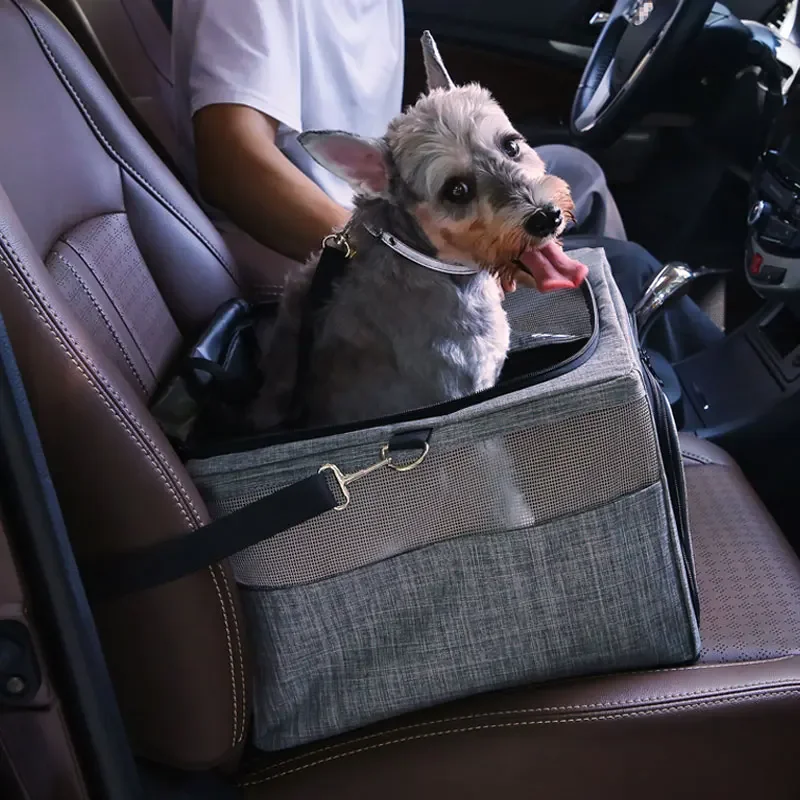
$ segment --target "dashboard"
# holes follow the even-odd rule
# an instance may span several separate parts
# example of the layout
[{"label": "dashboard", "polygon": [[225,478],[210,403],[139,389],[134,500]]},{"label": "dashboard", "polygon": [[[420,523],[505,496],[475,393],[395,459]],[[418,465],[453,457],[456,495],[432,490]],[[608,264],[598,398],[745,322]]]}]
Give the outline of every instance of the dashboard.
[{"label": "dashboard", "polygon": [[777,37],[776,56],[782,67],[782,86],[784,101],[771,130],[764,152],[753,175],[751,187],[751,206],[748,218],[749,231],[746,256],[747,276],[751,285],[763,298],[789,300],[800,309],[800,78],[800,2],[793,0],[787,4],[782,16],[772,28]]}]

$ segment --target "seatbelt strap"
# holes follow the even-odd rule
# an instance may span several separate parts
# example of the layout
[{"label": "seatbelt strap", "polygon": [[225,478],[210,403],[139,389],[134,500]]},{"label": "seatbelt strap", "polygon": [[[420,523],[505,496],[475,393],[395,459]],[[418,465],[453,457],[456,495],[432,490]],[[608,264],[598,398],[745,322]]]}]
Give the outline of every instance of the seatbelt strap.
[{"label": "seatbelt strap", "polygon": [[321,473],[297,482],[243,508],[182,536],[162,541],[144,548],[119,555],[101,558],[81,569],[82,579],[88,596],[93,603],[157,587],[202,570],[256,544],[335,508],[338,502],[328,484],[325,474]]}]

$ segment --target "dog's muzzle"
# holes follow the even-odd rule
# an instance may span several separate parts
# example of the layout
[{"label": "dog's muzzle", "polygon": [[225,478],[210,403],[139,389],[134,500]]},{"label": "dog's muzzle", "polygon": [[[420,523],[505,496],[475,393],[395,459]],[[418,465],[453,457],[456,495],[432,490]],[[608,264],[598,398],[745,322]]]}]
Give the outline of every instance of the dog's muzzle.
[{"label": "dog's muzzle", "polygon": [[554,205],[538,209],[524,221],[523,226],[526,232],[533,237],[542,238],[555,234],[562,223],[563,217],[561,209]]}]

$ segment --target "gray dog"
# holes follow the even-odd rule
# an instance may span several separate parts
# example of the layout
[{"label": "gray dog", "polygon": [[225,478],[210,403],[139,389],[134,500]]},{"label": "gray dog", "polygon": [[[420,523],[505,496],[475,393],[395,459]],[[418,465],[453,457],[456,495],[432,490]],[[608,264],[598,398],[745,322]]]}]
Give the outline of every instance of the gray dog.
[{"label": "gray dog", "polygon": [[[303,399],[309,426],[343,424],[388,416],[451,400],[492,387],[496,383],[509,348],[509,325],[502,303],[504,289],[514,289],[516,275],[528,274],[540,291],[577,287],[587,275],[585,266],[565,256],[557,240],[571,216],[573,207],[568,185],[558,177],[546,174],[543,162],[516,131],[488,91],[476,84],[455,87],[443,63],[428,31],[422,38],[429,92],[392,121],[383,139],[370,140],[339,131],[306,132],[299,137],[304,148],[320,163],[355,188],[355,210],[345,230],[334,237],[351,256],[329,302],[316,318]],[[289,279],[269,344],[263,348],[266,383],[252,410],[252,420],[259,429],[274,426],[290,415],[302,307],[317,263],[318,255]]]}]

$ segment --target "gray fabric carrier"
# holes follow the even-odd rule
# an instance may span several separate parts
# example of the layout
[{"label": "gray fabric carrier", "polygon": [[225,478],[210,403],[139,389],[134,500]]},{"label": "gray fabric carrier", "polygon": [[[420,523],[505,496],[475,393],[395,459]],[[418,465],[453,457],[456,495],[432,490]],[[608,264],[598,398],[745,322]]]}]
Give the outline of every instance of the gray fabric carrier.
[{"label": "gray fabric carrier", "polygon": [[349,484],[350,503],[237,554],[230,560],[241,590],[257,666],[254,690],[254,743],[264,750],[279,750],[338,734],[382,719],[476,693],[555,678],[678,664],[694,660],[700,650],[692,559],[683,505],[683,476],[673,419],[657,385],[643,366],[626,311],[602,249],[572,253],[587,265],[596,315],[580,290],[546,294],[520,290],[506,299],[513,332],[512,353],[582,341],[584,357],[554,377],[468,401],[454,410],[425,410],[412,419],[251,448],[245,451],[192,460],[187,464],[214,517],[226,515],[331,464],[347,474],[381,463],[383,446],[397,434],[426,432],[428,452],[413,450]]}]

